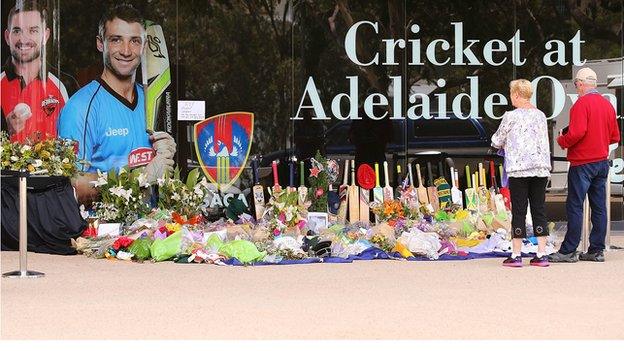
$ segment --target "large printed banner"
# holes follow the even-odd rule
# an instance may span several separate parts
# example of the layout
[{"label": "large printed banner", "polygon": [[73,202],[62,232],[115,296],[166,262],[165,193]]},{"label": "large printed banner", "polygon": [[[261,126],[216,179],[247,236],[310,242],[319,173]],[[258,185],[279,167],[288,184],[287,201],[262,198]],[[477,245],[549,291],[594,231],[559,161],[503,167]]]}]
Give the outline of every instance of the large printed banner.
[{"label": "large printed banner", "polygon": [[230,112],[208,118],[194,125],[194,141],[196,153],[202,169],[209,180],[222,188],[229,186],[239,177],[247,161],[253,137],[254,114],[247,112]]}]

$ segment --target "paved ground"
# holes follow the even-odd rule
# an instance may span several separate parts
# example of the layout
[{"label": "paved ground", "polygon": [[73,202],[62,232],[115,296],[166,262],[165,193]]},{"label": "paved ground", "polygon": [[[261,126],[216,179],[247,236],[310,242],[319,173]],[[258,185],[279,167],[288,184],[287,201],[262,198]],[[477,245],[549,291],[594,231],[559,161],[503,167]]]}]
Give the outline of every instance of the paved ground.
[{"label": "paved ground", "polygon": [[[364,261],[350,264],[323,264],[253,267],[221,267],[205,265],[184,265],[171,263],[145,264],[90,259],[82,256],[65,257],[29,253],[29,267],[47,273],[44,279],[28,280],[1,279],[1,338],[6,339],[125,339],[134,338],[157,339],[329,339],[424,339],[465,339],[518,338],[547,339],[624,338],[624,250],[607,252],[607,263],[558,264],[547,268],[525,267],[518,269],[502,268],[500,259],[435,262]],[[16,268],[18,264],[17,252],[2,252],[2,272]],[[624,246],[624,237],[615,235],[613,244]]]}]

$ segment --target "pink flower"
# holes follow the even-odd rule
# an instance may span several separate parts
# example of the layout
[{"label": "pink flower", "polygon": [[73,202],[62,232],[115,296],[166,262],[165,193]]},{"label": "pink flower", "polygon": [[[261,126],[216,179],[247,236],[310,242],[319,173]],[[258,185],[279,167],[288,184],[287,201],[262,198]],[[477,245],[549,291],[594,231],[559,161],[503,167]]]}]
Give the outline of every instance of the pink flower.
[{"label": "pink flower", "polygon": [[283,223],[287,222],[286,221],[286,215],[284,213],[280,213],[278,217],[279,220]]},{"label": "pink flower", "polygon": [[278,236],[280,235],[280,231],[276,228],[273,232],[274,236]]},{"label": "pink flower", "polygon": [[305,227],[306,221],[304,220],[300,220],[297,225],[299,229],[303,229],[304,225]]},{"label": "pink flower", "polygon": [[315,194],[317,198],[322,196],[324,192],[325,191],[321,188],[317,188],[316,192]]}]

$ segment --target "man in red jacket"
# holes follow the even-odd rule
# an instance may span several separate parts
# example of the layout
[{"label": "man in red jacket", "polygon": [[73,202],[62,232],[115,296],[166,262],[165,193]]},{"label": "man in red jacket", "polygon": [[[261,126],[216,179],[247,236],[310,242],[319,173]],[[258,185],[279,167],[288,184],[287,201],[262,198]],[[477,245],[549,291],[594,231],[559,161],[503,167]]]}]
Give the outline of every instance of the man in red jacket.
[{"label": "man in red jacket", "polygon": [[[567,149],[567,158],[570,163],[570,168],[568,174],[568,194],[566,204],[568,222],[566,236],[558,252],[553,253],[549,257],[550,262],[575,262],[579,260],[604,262],[604,254],[607,223],[606,192],[605,186],[610,166],[608,160],[609,144],[618,143],[621,138],[616,120],[616,114],[612,104],[596,90],[597,76],[595,72],[589,68],[583,68],[578,71],[574,83],[579,97],[570,110],[570,124],[566,133],[558,137],[557,142],[563,149]],[[582,253],[578,255],[576,251],[581,239],[581,234],[583,211],[583,204],[586,194],[590,200],[592,229],[589,237],[590,245],[587,253]]]}]

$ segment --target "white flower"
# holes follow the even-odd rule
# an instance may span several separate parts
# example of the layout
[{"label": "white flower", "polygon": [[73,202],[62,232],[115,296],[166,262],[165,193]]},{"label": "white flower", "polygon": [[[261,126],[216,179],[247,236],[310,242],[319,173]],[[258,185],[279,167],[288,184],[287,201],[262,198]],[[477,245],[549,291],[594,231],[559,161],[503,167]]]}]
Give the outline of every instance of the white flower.
[{"label": "white flower", "polygon": [[10,160],[14,162],[16,162],[20,159],[16,156],[14,155],[10,157]]},{"label": "white flower", "polygon": [[195,186],[194,190],[194,194],[198,195],[199,196],[203,196],[204,194],[204,193],[201,188],[200,186]]},{"label": "white flower", "polygon": [[98,170],[98,176],[97,180],[89,182],[95,186],[93,187],[100,187],[105,185],[109,182],[107,182],[107,177]]},{"label": "white flower", "polygon": [[64,158],[62,161],[62,163],[69,163],[69,159],[68,158]]},{"label": "white flower", "polygon": [[43,163],[40,159],[36,159],[33,164],[33,166],[37,168],[37,167],[41,167]]},{"label": "white flower", "polygon": [[118,187],[113,187],[109,190],[111,194],[115,195],[116,196],[124,198],[127,202],[132,196],[132,190],[130,189],[125,189],[120,186],[116,186]]},{"label": "white flower", "polygon": [[159,187],[160,187],[164,186],[165,182],[165,179],[163,178],[158,178],[157,181]]},{"label": "white flower", "polygon": [[21,153],[25,153],[27,151],[31,150],[31,147],[28,145],[23,145],[20,150]]},{"label": "white flower", "polygon": [[142,187],[146,188],[150,186],[149,182],[147,182],[147,177],[144,173],[140,173],[137,179],[138,182],[140,187]]},{"label": "white flower", "polygon": [[289,222],[293,219],[293,208],[292,206],[288,206],[285,211],[285,213],[286,221]]},{"label": "white flower", "polygon": [[174,193],[171,197],[172,200],[176,201],[180,201],[181,199],[180,195],[178,193]]}]

